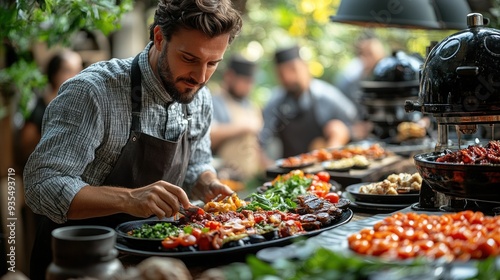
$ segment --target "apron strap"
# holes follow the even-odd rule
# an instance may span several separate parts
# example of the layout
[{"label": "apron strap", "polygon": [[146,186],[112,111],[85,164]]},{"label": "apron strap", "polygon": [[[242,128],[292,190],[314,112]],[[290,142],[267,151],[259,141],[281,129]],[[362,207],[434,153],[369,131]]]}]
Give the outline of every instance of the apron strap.
[{"label": "apron strap", "polygon": [[192,115],[187,104],[182,104],[183,113],[185,121],[186,119],[187,121],[187,130],[188,132],[191,125],[191,115]]},{"label": "apron strap", "polygon": [[142,98],[141,77],[141,73],[138,62],[140,53],[134,59],[132,63],[131,72],[131,90],[132,112],[132,122],[131,131],[141,131],[140,115],[141,111],[142,103]]}]

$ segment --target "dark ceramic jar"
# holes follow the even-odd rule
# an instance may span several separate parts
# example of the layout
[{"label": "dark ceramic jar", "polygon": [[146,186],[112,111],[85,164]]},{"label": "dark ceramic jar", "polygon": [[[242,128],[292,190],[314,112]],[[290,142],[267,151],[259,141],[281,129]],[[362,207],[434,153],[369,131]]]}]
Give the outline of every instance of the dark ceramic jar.
[{"label": "dark ceramic jar", "polygon": [[61,280],[70,278],[91,277],[99,279],[110,279],[115,275],[123,271],[123,267],[121,263],[117,258],[118,252],[114,247],[116,240],[116,232],[111,228],[99,226],[68,226],[56,229],[52,233],[52,240],[53,260],[47,270],[46,276],[47,280]]}]

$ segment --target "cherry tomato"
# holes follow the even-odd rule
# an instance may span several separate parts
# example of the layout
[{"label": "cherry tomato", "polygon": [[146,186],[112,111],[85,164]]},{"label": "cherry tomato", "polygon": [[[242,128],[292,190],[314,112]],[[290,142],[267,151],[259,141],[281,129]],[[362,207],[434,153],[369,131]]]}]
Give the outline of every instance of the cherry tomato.
[{"label": "cherry tomato", "polygon": [[216,230],[220,228],[221,227],[221,223],[216,221],[207,221],[205,225],[207,227],[211,230]]},{"label": "cherry tomato", "polygon": [[180,243],[180,242],[179,238],[175,237],[174,238],[168,237],[161,241],[162,246],[166,249],[172,249],[177,247]]},{"label": "cherry tomato", "polygon": [[321,181],[325,182],[329,182],[330,180],[330,174],[327,172],[325,171],[321,171],[316,174]]},{"label": "cherry tomato", "polygon": [[256,224],[261,223],[261,222],[266,220],[266,216],[263,214],[258,213],[254,213],[254,220]]},{"label": "cherry tomato", "polygon": [[339,195],[337,193],[331,192],[329,193],[328,193],[323,197],[327,200],[332,203],[338,203],[339,201]]},{"label": "cherry tomato", "polygon": [[191,234],[192,235],[196,238],[198,239],[202,232],[203,231],[199,228],[197,228],[193,227]]},{"label": "cherry tomato", "polygon": [[205,251],[210,250],[212,249],[211,245],[211,241],[212,237],[207,233],[202,233],[200,236],[199,240],[198,238],[198,249],[201,251]]},{"label": "cherry tomato", "polygon": [[197,240],[197,238],[191,234],[188,234],[186,235],[181,236],[177,239],[179,239],[180,245],[188,247],[188,246],[192,246],[196,244]]},{"label": "cherry tomato", "polygon": [[313,190],[315,191],[311,191],[311,193],[315,194],[317,197],[322,198],[327,194],[325,191],[321,190]]}]

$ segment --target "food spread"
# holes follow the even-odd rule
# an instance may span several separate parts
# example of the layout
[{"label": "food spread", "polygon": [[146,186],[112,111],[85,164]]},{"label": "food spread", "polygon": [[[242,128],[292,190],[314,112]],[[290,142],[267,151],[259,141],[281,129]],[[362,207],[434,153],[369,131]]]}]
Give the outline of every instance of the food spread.
[{"label": "food spread", "polygon": [[126,233],[131,237],[150,239],[152,238],[161,239],[161,250],[174,251],[197,251],[216,250],[233,246],[239,246],[267,241],[306,233],[333,225],[337,222],[345,209],[339,203],[338,194],[329,192],[332,187],[328,173],[306,174],[299,170],[295,170],[287,174],[281,175],[271,182],[271,186],[261,192],[252,194],[247,201],[241,199],[235,194],[227,197],[220,201],[213,201],[209,202],[195,214],[188,217],[184,217],[174,222],[159,222],[153,225],[147,223]]},{"label": "food spread", "polygon": [[491,141],[484,147],[477,145],[471,145],[464,149],[459,150],[454,152],[449,152],[443,156],[436,159],[436,162],[450,163],[469,164],[500,164],[500,141]]},{"label": "food spread", "polygon": [[398,195],[398,194],[411,192],[420,191],[422,183],[422,176],[418,173],[411,174],[407,173],[400,173],[398,174],[390,174],[387,178],[380,182],[372,183],[366,185],[362,185],[359,190],[359,193],[364,194],[391,195]]},{"label": "food spread", "polygon": [[472,259],[485,259],[491,256],[497,256],[500,252],[500,216],[486,216],[481,212],[465,211],[436,215],[432,215],[413,213],[396,213],[375,224],[372,228],[365,228],[349,236],[348,240],[349,248],[359,254],[377,256],[393,260],[420,257],[431,259],[444,259],[448,261],[458,260],[465,261]]},{"label": "food spread", "polygon": [[[377,160],[388,156],[390,153],[378,144],[373,144],[367,147],[356,145],[352,145],[337,149],[320,149],[314,150],[308,153],[304,153],[297,156],[285,158],[281,161],[280,167],[288,168],[299,167],[325,161],[334,160],[351,159],[356,156],[362,156],[369,160]],[[358,165],[365,165],[365,161],[362,159],[358,159],[355,163],[360,160],[363,160],[363,163],[358,163]]]}]

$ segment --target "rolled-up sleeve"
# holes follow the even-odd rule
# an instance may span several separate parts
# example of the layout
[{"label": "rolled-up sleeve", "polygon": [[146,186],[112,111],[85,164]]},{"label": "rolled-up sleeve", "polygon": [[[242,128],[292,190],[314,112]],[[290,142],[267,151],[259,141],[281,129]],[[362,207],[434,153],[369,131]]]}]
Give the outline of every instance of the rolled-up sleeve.
[{"label": "rolled-up sleeve", "polygon": [[187,193],[189,194],[201,173],[208,171],[216,172],[214,168],[211,164],[212,158],[210,135],[209,131],[212,118],[212,101],[210,93],[205,87],[200,93],[203,98],[197,99],[190,105],[192,112],[192,121],[190,129],[191,153],[185,179],[183,186]]},{"label": "rolled-up sleeve", "polygon": [[42,137],[37,147],[30,157],[24,171],[25,194],[26,202],[35,213],[44,215],[57,223],[64,223],[67,219],[67,213],[74,197],[82,187],[89,184],[82,179],[82,174],[87,166],[94,158],[96,149],[101,141],[103,129],[100,110],[98,102],[93,98],[92,89],[83,83],[72,83],[71,85],[63,84],[59,96],[51,102],[45,112],[42,131]]}]

